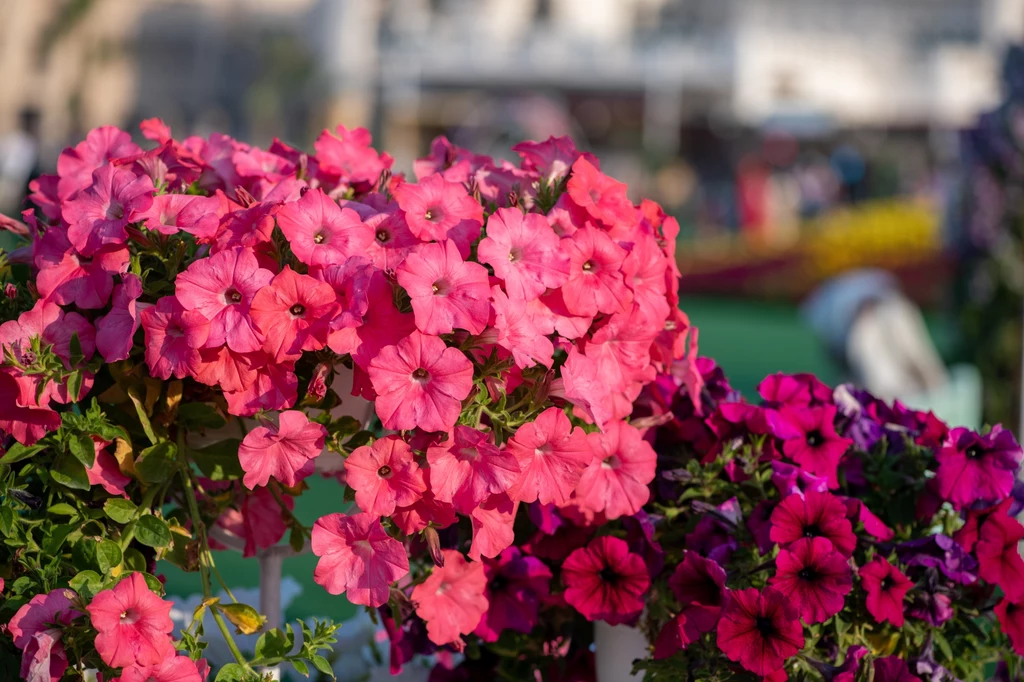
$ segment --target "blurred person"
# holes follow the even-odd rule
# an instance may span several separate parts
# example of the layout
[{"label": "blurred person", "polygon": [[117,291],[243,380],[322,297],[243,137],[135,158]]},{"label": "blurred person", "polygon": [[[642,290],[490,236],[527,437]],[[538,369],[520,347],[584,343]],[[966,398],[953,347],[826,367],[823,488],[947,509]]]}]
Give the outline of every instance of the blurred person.
[{"label": "blurred person", "polygon": [[40,174],[39,160],[40,144],[39,130],[40,116],[38,110],[27,106],[19,112],[18,128],[11,133],[0,138],[0,213],[16,215],[20,212],[22,201],[28,194],[28,183]]}]

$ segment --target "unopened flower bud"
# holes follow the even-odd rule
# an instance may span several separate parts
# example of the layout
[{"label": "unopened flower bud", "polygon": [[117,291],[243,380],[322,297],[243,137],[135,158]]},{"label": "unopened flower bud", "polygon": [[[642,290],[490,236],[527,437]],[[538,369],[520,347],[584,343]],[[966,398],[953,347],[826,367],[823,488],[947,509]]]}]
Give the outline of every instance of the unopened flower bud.
[{"label": "unopened flower bud", "polygon": [[327,387],[327,380],[331,370],[330,366],[325,363],[320,363],[315,368],[307,389],[307,396],[312,400],[317,403],[321,402],[326,397]]},{"label": "unopened flower bud", "polygon": [[4,294],[9,300],[13,300],[17,298],[18,292],[17,286],[12,283],[6,283],[4,287]]},{"label": "unopened flower bud", "polygon": [[424,539],[427,545],[433,562],[436,567],[441,568],[444,566],[444,557],[441,548],[439,535],[434,527],[427,527],[423,532]]}]

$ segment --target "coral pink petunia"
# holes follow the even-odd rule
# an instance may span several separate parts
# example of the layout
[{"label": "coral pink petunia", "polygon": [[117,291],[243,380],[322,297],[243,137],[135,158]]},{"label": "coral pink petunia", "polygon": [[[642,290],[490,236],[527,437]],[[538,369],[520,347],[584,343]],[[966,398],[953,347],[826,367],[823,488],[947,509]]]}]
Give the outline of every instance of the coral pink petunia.
[{"label": "coral pink petunia", "polygon": [[136,664],[125,667],[120,676],[119,682],[205,682],[205,676],[200,673],[196,662],[192,661],[187,655],[172,655],[155,665],[144,666]]},{"label": "coral pink petunia", "polygon": [[538,558],[522,554],[518,547],[508,547],[496,559],[484,562],[485,573],[488,580],[486,595],[490,604],[474,632],[486,642],[496,642],[505,629],[528,634],[538,622],[539,610],[542,601],[548,597],[552,575],[550,569]]},{"label": "coral pink petunia", "polygon": [[96,346],[98,351],[108,363],[126,359],[130,353],[133,343],[133,338],[141,323],[137,307],[137,300],[142,294],[142,284],[140,278],[134,274],[123,275],[123,282],[114,288],[110,312],[96,320]]},{"label": "coral pink petunia", "polygon": [[310,421],[303,412],[294,410],[280,412],[278,426],[273,424],[257,426],[248,432],[239,447],[238,454],[240,464],[245,473],[243,482],[249,489],[267,485],[271,476],[289,488],[313,472],[314,460],[322,452],[327,434],[326,429],[320,424]]},{"label": "coral pink petunia", "polygon": [[352,208],[341,208],[336,201],[317,188],[307,192],[296,202],[284,205],[276,214],[277,223],[287,239],[295,256],[302,262],[310,266],[321,267],[342,263],[351,256],[365,254],[373,238],[373,233]]},{"label": "coral pink petunia", "polygon": [[110,445],[110,441],[105,441],[94,435],[92,437],[95,454],[93,465],[86,468],[87,477],[90,485],[100,485],[109,495],[125,495],[125,487],[131,482],[131,478],[122,472],[116,459],[106,448]]},{"label": "coral pink petunia", "polygon": [[458,349],[448,348],[440,338],[413,332],[395,345],[383,347],[370,363],[368,373],[377,397],[375,408],[385,428],[396,430],[420,428],[426,431],[449,431],[457,421],[461,408],[461,401],[467,397],[472,387],[473,368],[469,359]]},{"label": "coral pink petunia", "polygon": [[495,275],[503,280],[509,297],[526,301],[537,298],[548,289],[558,288],[568,280],[570,260],[561,247],[561,241],[544,217],[538,214],[524,214],[518,208],[498,209],[488,220],[486,237],[478,244],[478,254],[480,261],[490,264],[494,269]]},{"label": "coral pink petunia", "polygon": [[491,496],[483,503],[475,508],[470,514],[473,538],[468,555],[471,559],[478,560],[482,557],[493,558],[514,543],[514,524],[519,502],[511,499],[506,493],[498,493]]},{"label": "coral pink petunia", "polygon": [[397,435],[389,435],[375,441],[372,445],[356,448],[345,461],[346,482],[355,492],[355,501],[364,512],[380,516],[390,516],[397,507],[406,507],[414,504],[426,490],[423,474],[415,460],[411,447]]},{"label": "coral pink petunia", "polygon": [[87,607],[93,626],[99,633],[95,639],[96,649],[104,663],[113,667],[122,667],[134,664],[154,666],[173,654],[174,648],[170,634],[174,627],[169,615],[173,603],[162,599],[151,591],[142,574],[136,572],[121,581],[113,588],[99,592]]},{"label": "coral pink petunia", "polygon": [[830,493],[821,493],[809,491],[804,496],[796,495],[789,495],[776,507],[771,516],[771,540],[785,546],[804,537],[822,537],[828,539],[845,558],[853,555],[857,540],[846,514],[846,508],[842,501]]},{"label": "coral pink petunia", "polygon": [[767,587],[760,591],[752,588],[733,591],[729,602],[718,625],[717,636],[718,647],[730,660],[735,661],[754,674],[766,676],[780,670],[788,658],[797,654],[804,644],[804,637],[795,606],[774,588]]},{"label": "coral pink petunia", "polygon": [[408,536],[417,533],[432,525],[436,528],[445,528],[455,523],[458,519],[455,509],[451,504],[443,503],[436,500],[429,488],[415,503],[408,507],[398,508],[391,517],[397,527]]},{"label": "coral pink petunia", "polygon": [[461,636],[472,632],[480,622],[489,605],[485,592],[488,581],[482,563],[467,561],[461,553],[453,550],[443,550],[444,564],[442,568],[435,568],[428,578],[412,590],[411,599],[416,605],[416,613],[427,623],[427,633],[430,641],[438,645],[452,644],[459,650],[464,645]]},{"label": "coral pink petunia", "polygon": [[279,363],[269,362],[265,354],[257,354],[261,359],[253,364],[257,365],[252,383],[245,386],[239,391],[225,392],[224,396],[227,403],[229,413],[239,416],[250,416],[261,410],[281,410],[293,406],[297,398],[298,381],[293,363]]},{"label": "coral pink petunia", "polygon": [[1011,499],[1000,504],[981,525],[974,550],[979,562],[979,577],[1000,587],[1008,598],[1014,601],[1024,601],[1024,562],[1018,549],[1020,541],[1024,539],[1024,526],[1016,519],[1008,515]]},{"label": "coral pink petunia", "polygon": [[404,214],[393,203],[383,211],[364,219],[373,236],[364,254],[377,268],[387,271],[393,271],[402,263],[408,253],[419,241],[412,233],[406,223]]},{"label": "coral pink petunia", "polygon": [[105,245],[125,243],[128,236],[126,227],[137,220],[151,205],[154,188],[149,176],[137,176],[131,171],[105,164],[94,173],[92,186],[64,205],[61,215],[68,224],[68,239],[81,255],[91,256]]},{"label": "coral pink petunia", "polygon": [[520,479],[508,494],[523,502],[539,501],[543,504],[552,503],[563,505],[569,500],[584,470],[593,458],[593,451],[584,431],[579,428],[573,428],[568,418],[560,408],[552,407],[542,412],[534,421],[521,426],[507,444],[507,449],[518,460],[521,472]]},{"label": "coral pink petunia", "polygon": [[584,210],[594,219],[611,228],[620,223],[635,223],[637,219],[633,205],[628,198],[626,185],[602,173],[586,158],[581,157],[572,164],[572,171],[567,184],[567,193],[574,203]]},{"label": "coral pink petunia", "polygon": [[576,496],[581,507],[592,512],[603,512],[608,520],[635,514],[645,505],[650,496],[649,486],[655,475],[657,457],[652,447],[643,437],[639,430],[625,422],[617,421],[607,425],[605,431],[588,434],[588,440],[593,452],[593,459],[581,475],[576,491]]},{"label": "coral pink petunia", "polygon": [[368,368],[370,361],[377,356],[383,347],[396,344],[416,329],[413,314],[401,312],[394,302],[394,291],[384,272],[377,270],[372,270],[365,288],[366,306],[362,313],[361,325],[337,328],[330,335],[328,344],[333,351],[339,354],[351,354],[354,361],[364,369]]},{"label": "coral pink petunia", "polygon": [[210,321],[208,347],[217,347],[226,344],[236,352],[251,352],[261,349],[262,340],[249,313],[251,302],[258,291],[269,284],[273,277],[272,272],[259,266],[255,253],[247,249],[238,248],[219,252],[208,258],[195,261],[183,272],[178,275],[175,282],[177,299],[186,310],[197,311]]},{"label": "coral pink petunia", "polygon": [[[257,550],[277,545],[288,529],[281,504],[267,488],[260,487],[250,492],[243,491],[239,508],[229,507],[218,517],[216,523],[230,533],[244,539],[243,558],[255,557]],[[290,511],[294,508],[294,498],[289,495],[283,497],[284,508]]]},{"label": "coral pink petunia", "polygon": [[113,275],[126,273],[129,262],[129,252],[125,246],[118,244],[106,245],[88,258],[75,253],[63,230],[54,228],[47,231],[36,243],[33,263],[38,270],[36,285],[41,298],[48,299],[62,305],[73,304],[79,308],[90,309],[102,308],[106,305],[113,287]]},{"label": "coral pink petunia", "polygon": [[507,451],[499,450],[490,440],[488,434],[467,426],[457,425],[450,441],[427,448],[427,457],[430,467],[429,471],[430,485],[435,497],[444,503],[452,503],[460,513],[469,514],[491,495],[507,491],[518,479],[520,471],[519,461]]},{"label": "coral pink petunia", "polygon": [[395,190],[395,198],[405,215],[407,224],[414,235],[423,241],[448,239],[449,232],[462,230],[478,234],[483,222],[483,207],[469,195],[463,185],[445,180],[441,174],[435,174],[425,178],[417,184],[409,183],[403,184]]},{"label": "coral pink petunia", "polygon": [[845,558],[834,550],[832,543],[824,537],[801,538],[781,551],[776,560],[776,575],[769,580],[769,584],[790,599],[807,624],[823,622],[843,609],[845,595],[852,590],[852,572]]},{"label": "coral pink petunia", "polygon": [[389,602],[391,584],[408,574],[409,568],[408,557],[401,543],[386,534],[378,517],[370,514],[347,515],[335,513],[319,518],[313,526],[311,544],[313,553],[320,558],[314,572],[314,580],[332,594],[346,593],[350,602],[375,608]]},{"label": "coral pink petunia", "polygon": [[532,314],[524,301],[510,298],[496,285],[492,289],[492,299],[495,316],[494,326],[497,332],[497,344],[510,351],[517,366],[524,369],[538,364],[551,368],[553,360],[554,345],[537,324],[537,317]]},{"label": "coral pink petunia", "polygon": [[408,292],[415,317],[417,328],[425,334],[446,334],[457,328],[467,330],[474,334],[482,333],[487,324],[490,312],[490,290],[486,268],[477,263],[463,261],[453,240],[448,240],[442,243],[424,244],[413,250],[396,270],[397,282]]},{"label": "coral pink petunia", "polygon": [[376,184],[384,170],[392,166],[392,158],[386,154],[378,154],[371,146],[372,139],[368,130],[360,127],[350,130],[342,125],[338,125],[334,134],[325,129],[313,144],[317,153],[317,160],[322,171],[340,178],[341,182],[348,185],[357,184]]},{"label": "coral pink petunia", "polygon": [[564,594],[565,601],[589,620],[603,620],[612,625],[628,623],[639,616],[644,606],[644,596],[650,585],[650,579],[642,556],[631,552],[624,540],[610,536],[601,536],[593,540],[585,547],[574,550],[562,564],[562,580],[568,586]]},{"label": "coral pink petunia", "polygon": [[868,611],[879,623],[888,621],[898,628],[904,625],[904,599],[908,591],[913,587],[913,583],[896,567],[877,554],[872,560],[859,569],[861,583],[867,594],[865,605]]},{"label": "coral pink petunia", "polygon": [[77,335],[84,359],[89,360],[95,351],[95,330],[85,318],[76,312],[65,313],[62,308],[53,302],[39,299],[31,309],[20,314],[16,320],[10,320],[0,325],[0,346],[10,349],[23,365],[32,365],[36,360],[24,354],[30,353],[30,340],[35,337],[39,337],[43,344],[52,346],[52,350],[70,370],[72,336]]},{"label": "coral pink petunia", "polygon": [[142,311],[141,322],[145,332],[146,361],[154,377],[166,380],[173,376],[180,378],[194,374],[200,363],[199,350],[207,339],[211,325],[199,311],[184,309],[174,296],[164,296],[154,305]]},{"label": "coral pink petunia", "polygon": [[632,292],[626,285],[620,268],[627,254],[625,250],[611,240],[606,233],[588,224],[563,240],[562,244],[570,258],[570,273],[568,279],[561,289],[566,308],[575,315],[592,317],[599,312],[611,314],[627,310],[632,300]]},{"label": "coral pink petunia", "polygon": [[303,351],[319,350],[326,345],[330,329],[329,324],[340,310],[334,290],[330,285],[307,275],[297,273],[286,265],[271,281],[253,297],[250,307],[251,318],[264,336],[264,348],[276,362],[299,359]]},{"label": "coral pink petunia", "polygon": [[90,130],[85,139],[73,148],[67,148],[58,156],[57,169],[59,180],[57,194],[62,201],[91,186],[93,172],[113,159],[133,156],[140,153],[141,149],[132,142],[130,134],[115,127],[107,125]]}]

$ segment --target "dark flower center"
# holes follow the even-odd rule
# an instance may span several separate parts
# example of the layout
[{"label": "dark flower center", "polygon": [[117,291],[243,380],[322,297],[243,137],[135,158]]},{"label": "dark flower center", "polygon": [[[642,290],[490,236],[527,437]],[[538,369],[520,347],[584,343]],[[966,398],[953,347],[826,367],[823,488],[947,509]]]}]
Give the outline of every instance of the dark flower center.
[{"label": "dark flower center", "polygon": [[490,582],[489,587],[492,593],[502,592],[508,587],[508,580],[504,575],[498,574]]},{"label": "dark flower center", "polygon": [[755,627],[760,634],[765,637],[770,637],[774,632],[774,626],[771,618],[764,616],[757,616],[755,619]]},{"label": "dark flower center", "polygon": [[585,272],[592,272],[594,269],[594,265],[591,261],[587,260],[589,261],[584,262],[582,266],[582,270]]},{"label": "dark flower center", "polygon": [[378,476],[382,478],[388,478],[392,473],[392,468],[388,465],[382,465],[378,470]]},{"label": "dark flower center", "polygon": [[966,450],[965,454],[968,458],[973,459],[977,459],[982,457],[983,453],[982,449],[977,445],[972,445]]},{"label": "dark flower center", "polygon": [[817,537],[821,536],[821,532],[819,527],[815,524],[809,524],[804,527],[804,536],[810,538]]},{"label": "dark flower center", "polygon": [[429,372],[423,368],[418,368],[412,373],[412,377],[420,381],[424,381],[429,378]]},{"label": "dark flower center", "polygon": [[880,586],[883,591],[886,591],[890,589],[894,586],[894,581],[890,576],[886,576],[881,582]]},{"label": "dark flower center", "polygon": [[424,214],[424,217],[427,221],[436,222],[442,219],[442,212],[436,208],[432,207],[427,210]]},{"label": "dark flower center", "polygon": [[805,567],[797,574],[799,578],[805,581],[814,581],[819,577],[817,571],[810,567]]},{"label": "dark flower center", "polygon": [[290,308],[289,311],[293,316],[298,316],[302,315],[305,311],[305,307],[301,304],[297,303]]},{"label": "dark flower center", "polygon": [[602,581],[610,585],[615,585],[619,578],[618,574],[610,567],[605,567],[599,572],[599,576]]},{"label": "dark flower center", "polygon": [[387,243],[390,239],[390,234],[385,230],[381,229],[376,232],[375,237],[378,242],[383,243]]},{"label": "dark flower center", "polygon": [[232,303],[238,303],[242,301],[242,297],[241,293],[234,289],[230,289],[226,292],[225,296],[228,301]]},{"label": "dark flower center", "polygon": [[823,436],[819,430],[815,430],[808,433],[806,437],[806,441],[808,445],[812,447],[816,447],[822,444],[825,440]]}]

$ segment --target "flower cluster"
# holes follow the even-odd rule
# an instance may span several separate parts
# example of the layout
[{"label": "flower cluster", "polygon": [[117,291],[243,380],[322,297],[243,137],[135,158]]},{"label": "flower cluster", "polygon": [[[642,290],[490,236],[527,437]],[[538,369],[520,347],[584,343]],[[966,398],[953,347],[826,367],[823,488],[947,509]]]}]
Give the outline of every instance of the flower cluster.
[{"label": "flower cluster", "polygon": [[[517,144],[518,165],[477,155],[439,138],[414,167],[415,181],[391,170],[392,158],[371,148],[367,131],[340,128],[320,135],[311,156],[276,140],[266,151],[220,135],[176,139],[159,119],[141,124],[146,150],[118,128],[101,127],[59,156],[56,173],[32,184],[34,208],[2,224],[29,239],[10,259],[31,271],[0,330],[0,428],[4,490],[0,527],[11,550],[14,606],[55,590],[74,590],[77,613],[91,613],[99,658],[75,649],[71,666],[100,662],[130,681],[132,666],[164,665],[166,657],[127,655],[128,635],[110,634],[117,655],[105,655],[108,623],[92,603],[165,560],[202,573],[207,593],[220,534],[243,538],[247,556],[277,543],[289,532],[293,548],[310,547],[319,558],[314,578],[329,591],[376,610],[396,624],[420,622],[431,645],[462,649],[466,634],[528,628],[539,602],[517,600],[524,613],[491,615],[488,579],[505,570],[539,589],[546,572],[513,548],[515,519],[526,506],[576,518],[613,519],[637,514],[649,500],[656,454],[629,417],[643,388],[694,348],[686,317],[677,309],[676,222],[651,201],[633,205],[623,184],[601,172],[598,160],[563,138]],[[318,468],[345,485],[347,504],[307,529],[291,514],[295,499]],[[364,425],[334,410],[346,392],[373,402],[376,422]],[[249,607],[210,603],[215,619],[251,629]],[[72,552],[43,577],[24,551]],[[202,647],[190,635],[175,645],[197,661]],[[238,659],[242,672],[267,662]],[[328,452],[345,463],[320,468]],[[306,659],[320,667],[314,647]]]}]

